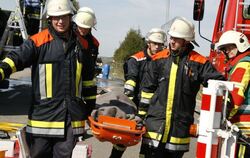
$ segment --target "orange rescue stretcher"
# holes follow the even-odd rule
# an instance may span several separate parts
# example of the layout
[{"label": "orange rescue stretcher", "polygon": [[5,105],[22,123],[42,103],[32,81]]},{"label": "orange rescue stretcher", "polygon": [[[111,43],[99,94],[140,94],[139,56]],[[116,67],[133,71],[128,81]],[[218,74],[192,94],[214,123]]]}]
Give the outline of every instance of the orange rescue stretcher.
[{"label": "orange rescue stretcher", "polygon": [[141,140],[142,136],[146,131],[145,126],[141,127],[143,128],[137,129],[137,125],[136,121],[123,119],[107,116],[102,115],[98,117],[98,122],[94,120],[90,115],[89,117],[90,125],[93,135],[100,141],[108,141],[114,144],[122,144],[126,146],[132,146],[138,144]]}]

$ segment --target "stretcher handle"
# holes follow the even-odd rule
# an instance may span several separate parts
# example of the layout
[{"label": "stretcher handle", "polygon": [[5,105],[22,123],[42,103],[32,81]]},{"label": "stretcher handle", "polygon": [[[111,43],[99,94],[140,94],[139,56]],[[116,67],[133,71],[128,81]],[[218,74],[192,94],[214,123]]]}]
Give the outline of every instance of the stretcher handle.
[{"label": "stretcher handle", "polygon": [[88,118],[90,121],[91,122],[95,125],[106,129],[118,131],[132,134],[144,134],[146,130],[145,127],[141,127],[143,128],[140,130],[134,130],[123,128],[117,128],[114,126],[103,124],[99,123],[95,121],[94,120],[90,115]]}]

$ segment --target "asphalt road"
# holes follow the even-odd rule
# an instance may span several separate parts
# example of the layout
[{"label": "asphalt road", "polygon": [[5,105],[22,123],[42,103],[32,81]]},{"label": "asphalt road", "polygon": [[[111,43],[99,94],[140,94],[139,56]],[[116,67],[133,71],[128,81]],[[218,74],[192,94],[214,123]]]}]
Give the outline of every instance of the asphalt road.
[{"label": "asphalt road", "polygon": [[[11,80],[10,88],[6,89],[0,89],[0,122],[7,122],[26,123],[28,110],[30,106],[31,100],[30,98],[31,94],[31,89],[30,82],[26,80],[18,78],[20,80]],[[92,158],[108,158],[112,148],[112,144],[108,142],[100,142],[92,135],[91,131],[87,126],[87,136],[86,141],[85,139],[86,144],[91,144],[93,150],[92,154]],[[105,91],[110,91],[110,90],[119,92],[123,90],[122,86],[121,81],[102,81],[100,86],[104,87],[101,89]],[[123,158],[138,158],[139,152],[140,144],[136,145],[137,146],[128,147],[123,156]],[[195,157],[195,150],[196,140],[195,137],[192,141],[189,152],[185,153],[184,158],[191,158]]]}]

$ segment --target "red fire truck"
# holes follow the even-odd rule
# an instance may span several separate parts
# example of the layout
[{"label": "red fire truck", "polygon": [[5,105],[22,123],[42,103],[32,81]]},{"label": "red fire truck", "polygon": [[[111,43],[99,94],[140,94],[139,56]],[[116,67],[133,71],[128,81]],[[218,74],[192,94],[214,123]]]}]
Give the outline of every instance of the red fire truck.
[{"label": "red fire truck", "polygon": [[[239,130],[237,126],[233,125],[228,121],[226,119],[226,114],[227,102],[222,99],[227,100],[229,91],[233,90],[235,87],[240,86],[235,83],[226,81],[220,81],[210,80],[208,87],[203,89],[201,108],[199,122],[196,156],[198,158],[235,158],[235,150],[236,144],[238,139],[244,141],[246,137],[239,135]],[[199,21],[199,32],[201,37],[211,42],[211,45],[209,57],[210,62],[221,72],[227,77],[227,59],[225,55],[221,52],[216,49],[216,46],[222,33],[229,30],[233,30],[238,31],[244,33],[250,40],[250,0],[218,0],[219,5],[218,7],[217,16],[214,24],[212,38],[210,40],[202,36],[200,32],[200,23],[203,19],[203,15],[206,14],[205,7],[205,0],[194,0],[193,20]]]},{"label": "red fire truck", "polygon": [[[216,20],[214,24],[212,37],[210,41],[211,41],[211,47],[209,57],[210,62],[221,72],[225,75],[226,75],[226,68],[227,60],[223,53],[217,51],[216,49],[216,45],[222,33],[228,30],[235,30],[243,33],[248,36],[249,39],[250,37],[250,0],[218,0],[218,3],[220,3],[218,8]],[[193,17],[194,20],[199,21],[199,30],[200,28],[200,23],[203,19],[203,15],[206,14],[205,7],[205,0],[194,0],[194,4]],[[209,40],[207,39],[201,35],[204,39]],[[200,29],[199,32],[200,34]]]}]

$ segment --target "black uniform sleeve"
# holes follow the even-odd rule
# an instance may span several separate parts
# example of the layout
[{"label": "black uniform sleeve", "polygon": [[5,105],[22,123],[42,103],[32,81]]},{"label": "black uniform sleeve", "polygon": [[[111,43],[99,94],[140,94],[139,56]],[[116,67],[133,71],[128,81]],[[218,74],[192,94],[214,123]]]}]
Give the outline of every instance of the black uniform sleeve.
[{"label": "black uniform sleeve", "polygon": [[124,66],[124,76],[125,80],[124,89],[124,94],[125,94],[132,100],[134,98],[135,94],[135,88],[137,83],[137,79],[139,74],[139,62],[137,62],[135,58],[130,57],[125,63]]},{"label": "black uniform sleeve", "polygon": [[11,74],[17,71],[20,71],[27,67],[31,66],[32,64],[35,60],[36,48],[32,40],[27,40],[20,46],[20,50],[16,51],[12,51],[6,55],[6,56],[0,63],[0,80],[3,80],[4,78],[8,78]]},{"label": "black uniform sleeve", "polygon": [[82,89],[82,96],[86,104],[87,115],[90,116],[90,115],[92,111],[95,107],[96,102],[97,88],[95,79],[94,74],[95,76],[95,64],[93,59],[90,54],[85,53],[83,59],[84,57],[84,62],[82,76],[82,82],[83,80]]},{"label": "black uniform sleeve", "polygon": [[144,81],[142,85],[141,98],[139,105],[138,112],[138,114],[143,120],[147,114],[147,111],[150,104],[151,99],[153,96],[156,89],[158,85],[158,79],[160,75],[159,70],[160,70],[159,68],[161,64],[161,60],[157,60],[159,61],[151,61],[149,64],[149,68],[144,77]]},{"label": "black uniform sleeve", "polygon": [[210,79],[219,80],[225,80],[225,78],[221,73],[217,71],[209,61],[208,61],[204,64],[203,65],[200,70],[200,78],[202,81],[203,86],[205,86],[206,87],[208,83],[206,82]]}]

